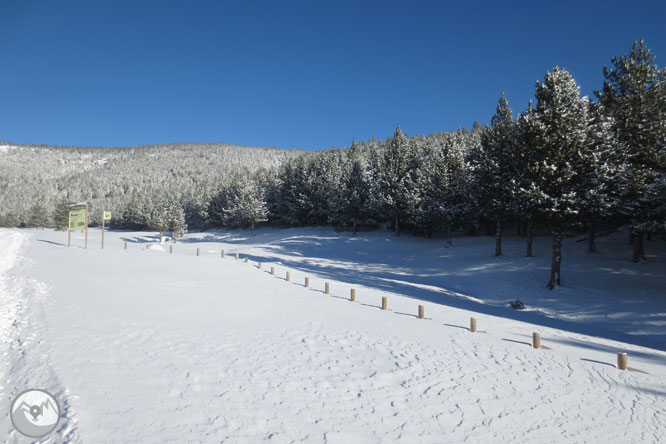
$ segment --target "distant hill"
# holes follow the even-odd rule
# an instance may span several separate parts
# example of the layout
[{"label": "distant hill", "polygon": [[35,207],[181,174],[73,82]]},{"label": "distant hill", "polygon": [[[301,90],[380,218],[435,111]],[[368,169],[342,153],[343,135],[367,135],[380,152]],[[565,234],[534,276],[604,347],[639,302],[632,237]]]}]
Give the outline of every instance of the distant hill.
[{"label": "distant hill", "polygon": [[272,169],[289,159],[308,152],[303,150],[238,146],[226,144],[212,144],[182,143],[119,148],[74,147],[19,145],[0,142],[0,216],[10,213],[21,221],[26,222],[30,208],[35,202],[39,202],[50,216],[59,201],[65,199],[72,201],[88,201],[96,211],[91,212],[91,222],[95,223],[100,209],[123,208],[133,193],[151,192],[156,190],[179,197],[201,195],[219,188],[236,174],[251,174],[262,169]]}]

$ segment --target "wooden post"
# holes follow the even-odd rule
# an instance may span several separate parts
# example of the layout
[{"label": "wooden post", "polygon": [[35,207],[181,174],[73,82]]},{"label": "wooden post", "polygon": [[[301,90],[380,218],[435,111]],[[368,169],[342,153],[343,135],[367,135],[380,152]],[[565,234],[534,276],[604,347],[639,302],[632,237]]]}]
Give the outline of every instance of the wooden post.
[{"label": "wooden post", "polygon": [[477,319],[472,317],[471,319],[470,317],[470,332],[476,332],[477,330]]},{"label": "wooden post", "polygon": [[85,214],[85,244],[86,245],[83,247],[87,249],[88,243],[88,207],[86,203]]},{"label": "wooden post", "polygon": [[539,349],[541,346],[540,334],[536,332],[534,332],[533,335],[532,345],[534,349]]},{"label": "wooden post", "polygon": [[387,308],[387,298],[388,297],[384,296],[382,298],[382,310],[386,310]]},{"label": "wooden post", "polygon": [[260,269],[262,269],[262,263],[260,262],[258,262],[257,268]]},{"label": "wooden post", "polygon": [[271,267],[271,275],[275,275],[275,268],[273,267]]},{"label": "wooden post", "polygon": [[418,308],[418,318],[420,319],[424,319],[424,307],[423,305],[419,305]]},{"label": "wooden post", "polygon": [[171,245],[170,248],[170,254],[174,253],[173,252],[173,245]]},{"label": "wooden post", "polygon": [[127,242],[124,242],[124,249],[127,250],[128,244]]},{"label": "wooden post", "polygon": [[239,260],[239,253],[236,253],[235,255],[235,259],[238,260]]},{"label": "wooden post", "polygon": [[627,353],[618,353],[617,356],[617,366],[619,370],[627,370],[628,368],[628,357]]},{"label": "wooden post", "polygon": [[352,288],[350,292],[350,301],[353,302],[356,300],[356,290]]},{"label": "wooden post", "polygon": [[248,263],[248,257],[245,257],[244,262],[247,263]]},{"label": "wooden post", "polygon": [[101,243],[101,249],[104,249],[104,240],[105,228],[105,224],[104,211],[102,211],[102,224]]},{"label": "wooden post", "polygon": [[224,258],[224,251],[222,248],[221,253],[221,258]]},{"label": "wooden post", "polygon": [[200,256],[200,249],[198,246],[196,254],[198,256]]},{"label": "wooden post", "polygon": [[290,281],[290,273],[288,270],[286,273],[286,281]]},{"label": "wooden post", "polygon": [[305,277],[305,288],[309,288],[309,277]]},{"label": "wooden post", "polygon": [[146,250],[150,249],[150,244],[146,244]]},{"label": "wooden post", "polygon": [[330,294],[330,286],[328,282],[326,282],[325,285],[325,294]]},{"label": "wooden post", "polygon": [[67,247],[69,248],[71,245],[71,232],[68,227],[68,242]]}]

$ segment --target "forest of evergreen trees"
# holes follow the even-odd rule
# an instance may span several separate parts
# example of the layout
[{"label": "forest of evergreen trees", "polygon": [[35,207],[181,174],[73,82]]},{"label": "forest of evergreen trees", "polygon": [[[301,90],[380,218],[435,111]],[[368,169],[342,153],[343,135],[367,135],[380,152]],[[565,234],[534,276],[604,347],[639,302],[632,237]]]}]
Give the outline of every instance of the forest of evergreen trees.
[{"label": "forest of evergreen trees", "polygon": [[398,235],[406,231],[421,236],[443,235],[450,245],[453,232],[494,234],[496,255],[502,255],[502,234],[510,227],[526,238],[525,254],[530,257],[533,232],[547,233],[552,236],[552,267],[548,288],[559,285],[562,237],[574,233],[587,232],[587,249],[594,251],[596,233],[629,225],[634,261],[645,260],[644,238],[666,232],[666,70],[659,68],[643,41],[635,42],[629,54],[614,57],[603,71],[603,85],[592,100],[582,96],[574,78],[565,69],[553,68],[536,85],[535,102],[515,116],[504,93],[489,126],[475,124],[472,129],[409,137],[397,127],[393,136],[383,141],[353,142],[349,148],[315,152],[208,145],[183,145],[143,148],[107,149],[9,147],[0,152],[0,226],[66,227],[66,203],[87,200],[92,206],[92,224],[98,223],[101,209],[113,211],[113,227],[174,232],[175,238],[190,229],[221,227],[252,227],[262,223],[284,226],[331,225],[356,235],[358,230],[386,225]]}]

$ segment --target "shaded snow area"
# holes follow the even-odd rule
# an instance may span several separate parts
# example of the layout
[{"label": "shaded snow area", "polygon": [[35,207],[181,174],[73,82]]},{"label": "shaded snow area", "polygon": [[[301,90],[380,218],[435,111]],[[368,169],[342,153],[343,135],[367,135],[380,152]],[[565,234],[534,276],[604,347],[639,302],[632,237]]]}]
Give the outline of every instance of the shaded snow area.
[{"label": "shaded snow area", "polygon": [[[89,249],[84,249],[81,233],[72,235],[72,248],[66,248],[66,233],[43,230],[0,230],[0,278],[2,358],[0,369],[3,412],[0,429],[10,443],[32,442],[14,431],[7,414],[12,398],[27,388],[44,388],[57,398],[63,411],[59,428],[42,442],[139,443],[292,443],[367,443],[518,442],[625,443],[666,442],[666,296],[666,248],[661,241],[647,242],[648,263],[630,264],[626,236],[600,238],[598,254],[584,254],[584,245],[569,238],[564,244],[563,287],[552,292],[543,289],[548,277],[548,239],[536,239],[535,259],[522,258],[523,239],[507,240],[504,257],[494,258],[491,238],[454,239],[454,248],[445,248],[440,241],[365,232],[357,239],[325,229],[259,230],[256,239],[243,232],[211,232],[190,234],[176,244],[157,245],[158,237],[148,233],[106,232],[106,249],[99,249],[100,231],[91,229]],[[629,372],[615,368],[617,351],[629,354]],[[506,307],[509,298],[524,301],[528,310],[514,311]],[[543,349],[531,348],[531,333],[540,331]],[[478,318],[479,333],[470,333],[467,328],[471,316]],[[417,318],[417,305],[425,305],[425,319]],[[351,287],[356,289],[356,303],[348,300]],[[381,297],[388,297],[388,310],[381,310]],[[330,282],[331,294],[324,294],[325,282]]]}]

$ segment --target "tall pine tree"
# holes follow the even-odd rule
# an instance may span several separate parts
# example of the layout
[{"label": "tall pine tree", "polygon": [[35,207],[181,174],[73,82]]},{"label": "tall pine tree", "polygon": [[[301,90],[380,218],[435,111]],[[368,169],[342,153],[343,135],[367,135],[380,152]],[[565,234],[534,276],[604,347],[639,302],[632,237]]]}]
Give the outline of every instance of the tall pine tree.
[{"label": "tall pine tree", "polygon": [[496,237],[495,256],[501,256],[502,224],[505,217],[514,211],[511,182],[516,178],[516,134],[512,111],[503,92],[497,104],[496,112],[491,121],[491,127],[482,132],[481,141],[482,150],[477,169],[478,184],[480,195],[480,201],[484,203],[486,215],[496,221]]},{"label": "tall pine tree", "polygon": [[595,92],[608,115],[612,117],[613,128],[623,149],[623,161],[628,164],[629,183],[623,196],[622,211],[629,216],[633,247],[633,261],[637,262],[645,258],[643,241],[645,233],[663,229],[664,222],[659,210],[659,190],[664,175],[665,161],[664,146],[666,110],[666,98],[664,93],[666,77],[666,71],[657,67],[654,56],[642,40],[634,43],[630,54],[612,58],[612,67],[604,67],[604,82],[602,91]]},{"label": "tall pine tree", "polygon": [[552,258],[550,279],[547,286],[550,290],[561,283],[562,239],[565,232],[576,221],[581,205],[580,196],[585,186],[580,174],[581,160],[587,147],[587,134],[589,123],[587,98],[581,98],[579,88],[571,75],[565,69],[556,68],[546,74],[544,82],[537,82],[536,91],[537,104],[535,112],[538,125],[538,140],[535,146],[535,189],[550,227],[552,235]]}]

